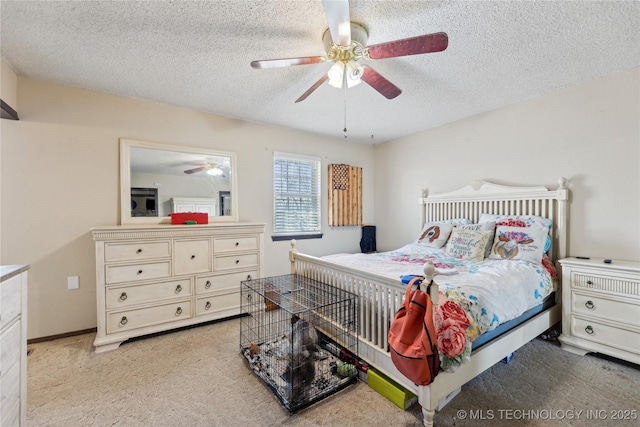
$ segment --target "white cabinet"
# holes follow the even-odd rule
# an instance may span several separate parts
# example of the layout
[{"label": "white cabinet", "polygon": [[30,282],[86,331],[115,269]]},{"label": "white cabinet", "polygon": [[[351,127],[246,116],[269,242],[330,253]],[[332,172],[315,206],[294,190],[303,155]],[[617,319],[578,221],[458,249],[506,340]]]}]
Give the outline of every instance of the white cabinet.
[{"label": "white cabinet", "polygon": [[614,260],[609,264],[603,263],[602,259],[595,260],[571,258],[559,260],[562,267],[562,306],[563,312],[562,333],[559,339],[564,349],[582,355],[588,352],[599,352],[638,364],[640,363],[640,262],[630,261]]},{"label": "white cabinet", "polygon": [[210,216],[217,216],[218,214],[216,207],[217,206],[216,199],[212,198],[197,198],[177,197],[171,199],[172,213],[187,212],[193,212],[206,213]]},{"label": "white cabinet", "polygon": [[27,275],[28,265],[0,266],[0,426],[26,426],[26,405],[27,333],[26,305],[27,297]]},{"label": "white cabinet", "polygon": [[115,349],[123,342],[134,337],[228,317],[240,314],[240,281],[262,277],[264,234],[264,224],[250,223],[220,223],[222,224],[192,225],[114,226],[91,229],[96,249],[97,331],[94,343],[97,352]]}]

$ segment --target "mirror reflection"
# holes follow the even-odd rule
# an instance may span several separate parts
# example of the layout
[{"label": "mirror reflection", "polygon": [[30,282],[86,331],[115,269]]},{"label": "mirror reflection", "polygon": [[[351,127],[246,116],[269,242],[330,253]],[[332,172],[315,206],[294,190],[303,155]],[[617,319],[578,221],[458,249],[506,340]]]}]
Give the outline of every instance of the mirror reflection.
[{"label": "mirror reflection", "polygon": [[122,223],[135,222],[170,222],[169,214],[179,212],[203,212],[208,214],[209,222],[219,220],[237,220],[234,173],[235,154],[194,148],[160,145],[138,141],[122,140],[121,145],[121,167],[126,169],[122,174]]}]

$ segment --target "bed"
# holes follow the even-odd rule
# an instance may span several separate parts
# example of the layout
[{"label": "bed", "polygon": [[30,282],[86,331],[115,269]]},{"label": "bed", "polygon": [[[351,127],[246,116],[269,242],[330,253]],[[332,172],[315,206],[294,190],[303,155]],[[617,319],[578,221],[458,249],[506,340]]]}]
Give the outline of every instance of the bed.
[{"label": "bed", "polygon": [[[467,274],[469,268],[455,262],[439,263],[441,255],[412,256],[415,245],[433,236],[428,224],[456,223],[464,219],[473,224],[490,219],[535,218],[548,221],[548,236],[543,253],[547,255],[551,267],[557,265],[557,260],[566,256],[569,189],[567,181],[562,177],[556,190],[550,190],[545,187],[513,187],[478,181],[458,190],[432,195],[422,194],[418,201],[420,213],[418,230],[422,230],[420,240],[386,254],[352,255],[360,260],[353,261],[342,255],[333,255],[320,258],[297,252],[294,240],[289,255],[292,273],[330,284],[356,294],[359,302],[358,337],[358,354],[363,360],[417,395],[423,413],[425,426],[432,426],[435,412],[449,402],[460,390],[461,386],[551,327],[561,320],[559,279],[554,279],[550,290],[548,284],[541,282],[540,302],[506,323],[478,329],[469,349],[456,360],[441,355],[441,359],[449,362],[429,386],[417,386],[401,374],[392,363],[388,349],[387,337],[390,324],[395,313],[402,304],[406,288],[399,279],[399,274],[431,274],[429,264],[435,264],[434,284],[431,288],[431,297],[435,305],[449,301],[450,282],[464,270]],[[503,259],[512,256],[506,247],[497,249],[491,236],[492,261],[512,266],[533,263]],[[460,258],[453,249],[444,255]],[[383,271],[376,271],[377,263],[387,266]],[[401,262],[394,267],[394,257]],[[503,235],[495,228],[494,235]],[[503,226],[515,225],[503,222]]]}]

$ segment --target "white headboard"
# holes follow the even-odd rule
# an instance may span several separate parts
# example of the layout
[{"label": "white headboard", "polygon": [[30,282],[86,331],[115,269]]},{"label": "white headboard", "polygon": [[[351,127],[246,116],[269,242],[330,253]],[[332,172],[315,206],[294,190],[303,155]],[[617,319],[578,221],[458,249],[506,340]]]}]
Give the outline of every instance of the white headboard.
[{"label": "white headboard", "polygon": [[544,186],[532,187],[518,187],[499,185],[483,181],[476,181],[460,189],[451,192],[429,195],[424,192],[419,199],[420,211],[420,231],[425,222],[430,222],[456,218],[466,218],[476,223],[482,213],[505,215],[535,215],[551,219],[553,223],[551,232],[552,244],[549,253],[550,259],[554,261],[566,257],[567,253],[567,224],[568,216],[567,207],[569,195],[568,184],[566,178],[560,178],[558,190],[549,190]]}]

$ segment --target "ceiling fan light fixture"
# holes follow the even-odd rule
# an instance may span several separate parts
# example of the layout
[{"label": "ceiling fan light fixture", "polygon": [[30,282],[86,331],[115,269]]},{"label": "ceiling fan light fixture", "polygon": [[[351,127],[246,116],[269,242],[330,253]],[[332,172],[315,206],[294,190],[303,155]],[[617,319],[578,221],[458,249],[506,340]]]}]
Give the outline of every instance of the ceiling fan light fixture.
[{"label": "ceiling fan light fixture", "polygon": [[343,83],[343,76],[345,68],[345,64],[341,61],[337,61],[329,70],[327,74],[329,79],[328,83],[332,86],[337,88],[341,88]]},{"label": "ceiling fan light fixture", "polygon": [[363,73],[364,68],[354,60],[349,60],[346,64],[345,68],[347,77],[346,79],[348,88],[358,85],[361,81],[361,77]]},{"label": "ceiling fan light fixture", "polygon": [[206,173],[213,176],[219,176],[223,174],[223,171],[219,168],[216,166],[215,166],[207,169]]}]

